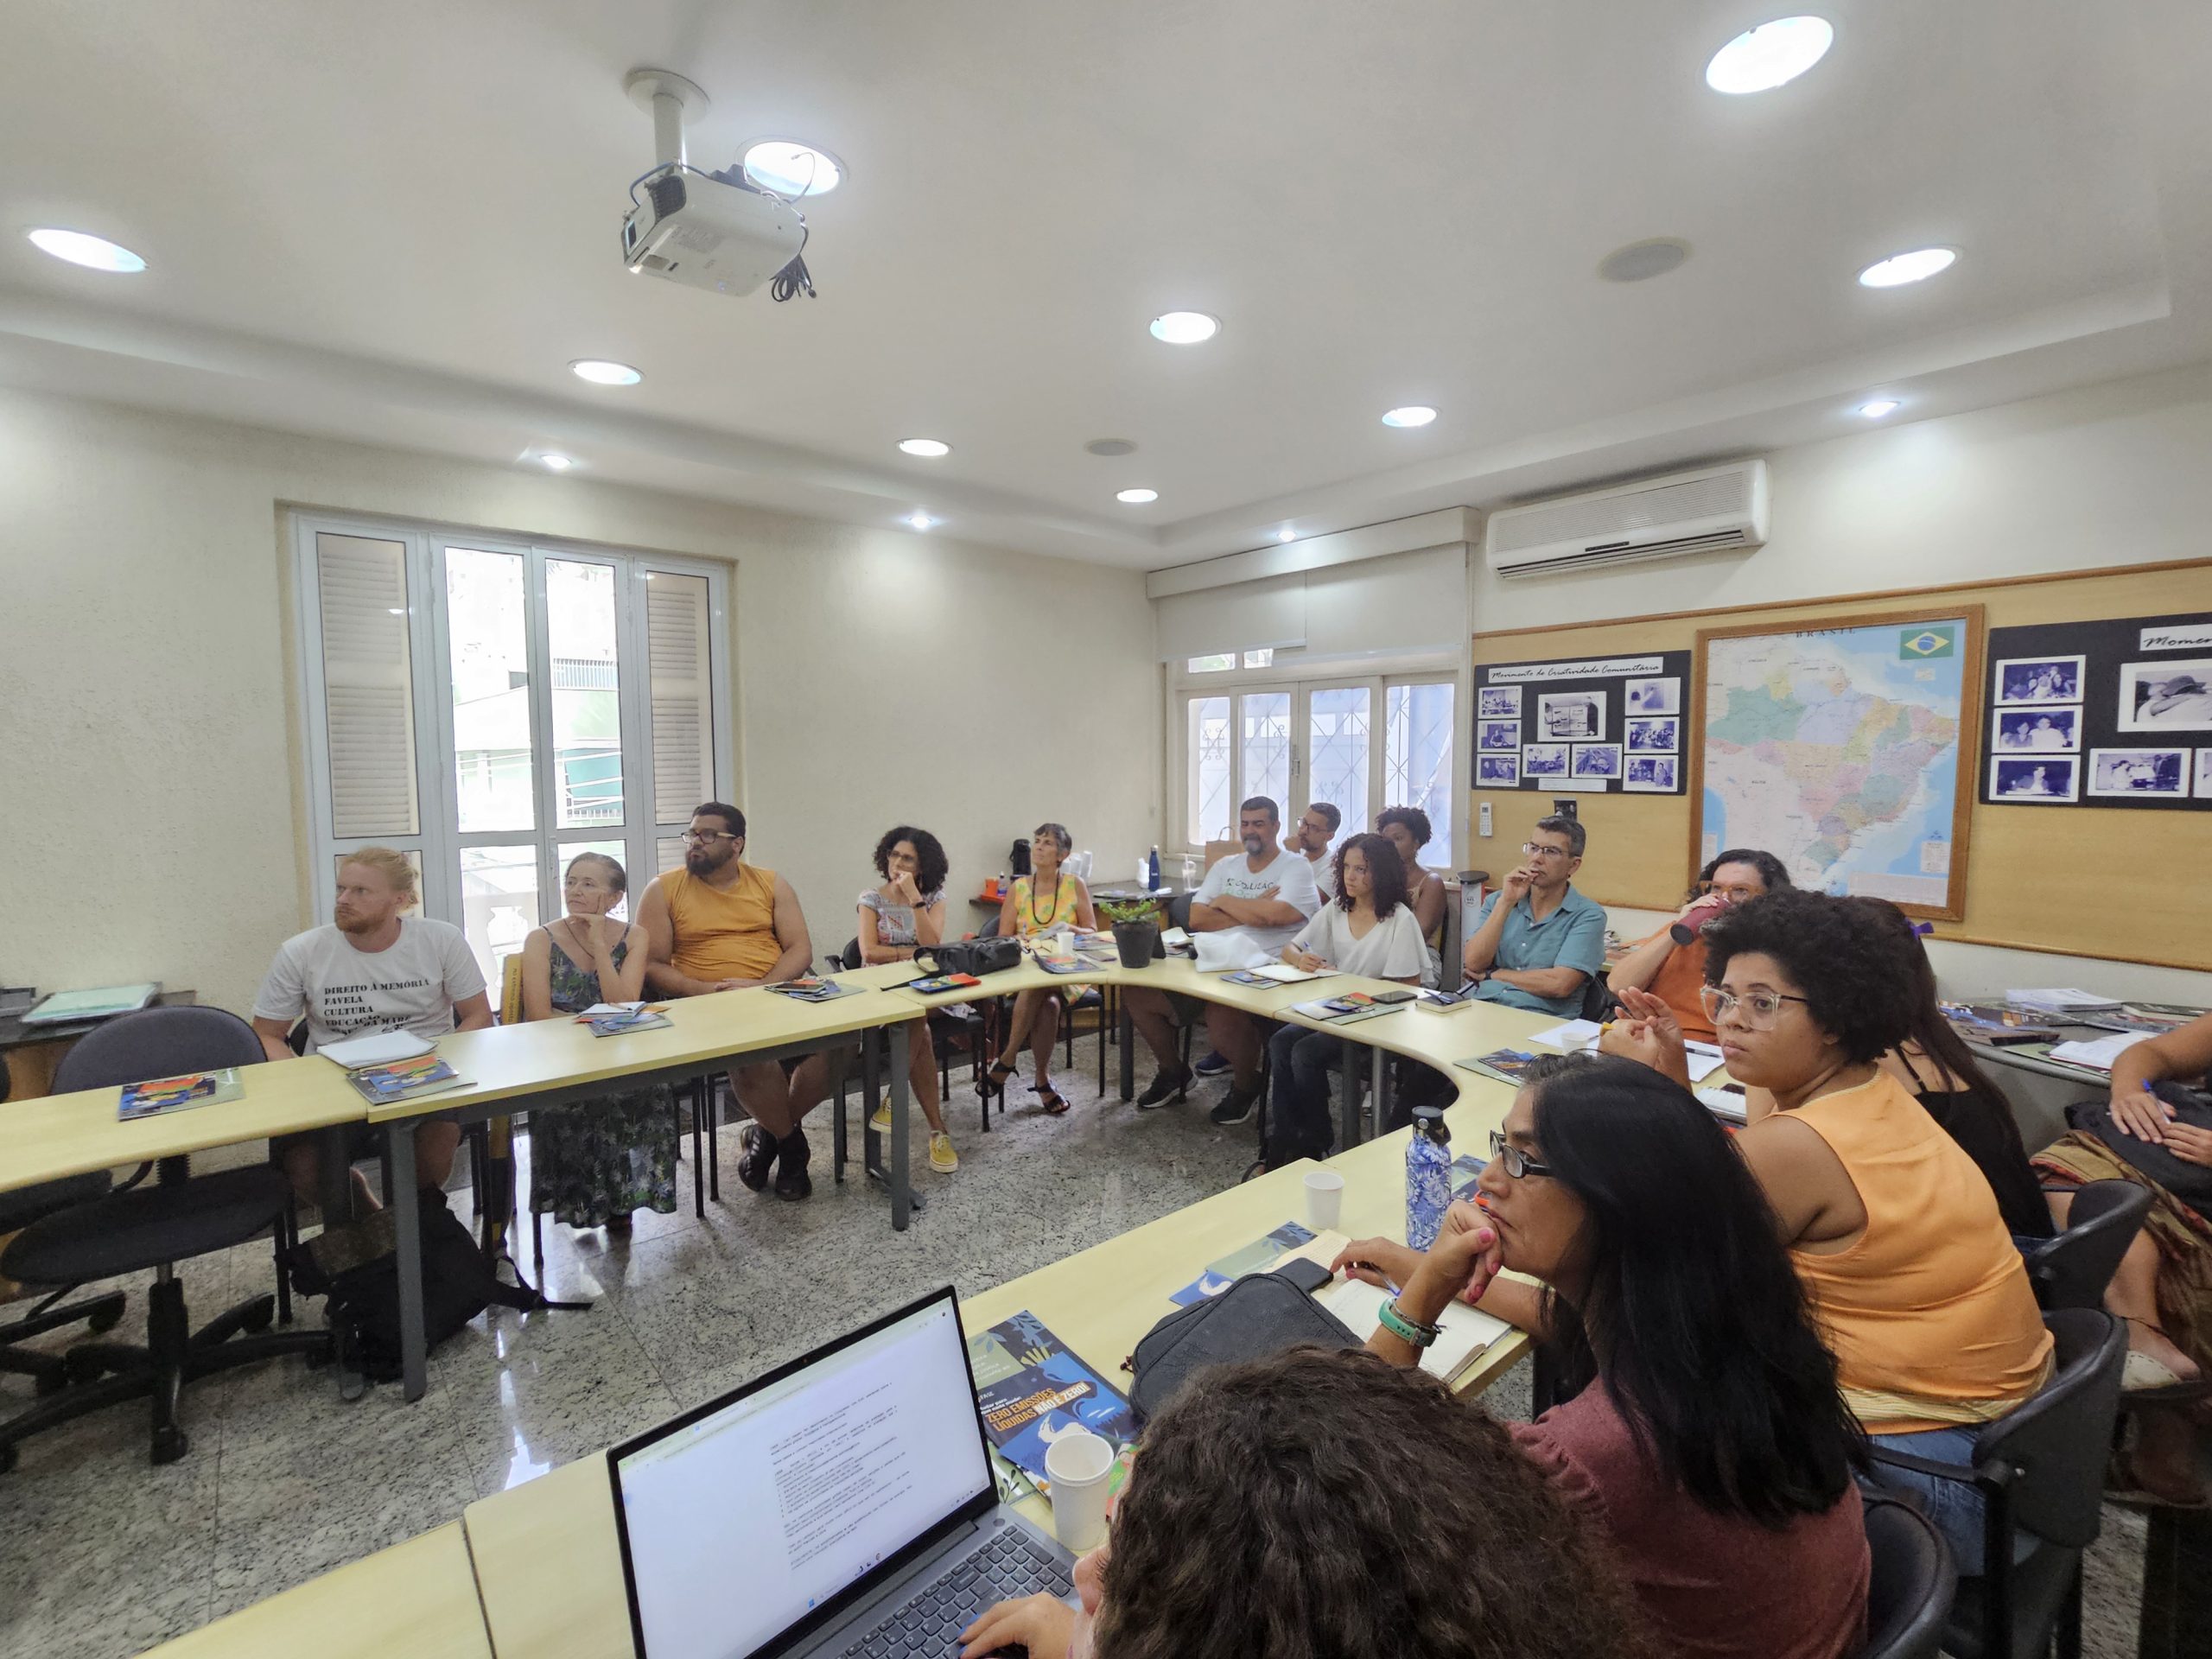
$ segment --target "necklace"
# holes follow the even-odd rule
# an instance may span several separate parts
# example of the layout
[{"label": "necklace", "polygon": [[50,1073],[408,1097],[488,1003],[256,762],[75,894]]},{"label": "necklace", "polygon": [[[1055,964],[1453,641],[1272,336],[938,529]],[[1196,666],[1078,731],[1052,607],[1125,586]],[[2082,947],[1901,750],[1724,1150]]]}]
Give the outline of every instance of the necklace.
[{"label": "necklace", "polygon": [[1056,870],[1052,909],[1048,912],[1040,912],[1038,906],[1036,885],[1033,877],[1030,893],[1030,916],[1035,931],[1043,931],[1055,921],[1059,912],[1063,893],[1064,877]]}]

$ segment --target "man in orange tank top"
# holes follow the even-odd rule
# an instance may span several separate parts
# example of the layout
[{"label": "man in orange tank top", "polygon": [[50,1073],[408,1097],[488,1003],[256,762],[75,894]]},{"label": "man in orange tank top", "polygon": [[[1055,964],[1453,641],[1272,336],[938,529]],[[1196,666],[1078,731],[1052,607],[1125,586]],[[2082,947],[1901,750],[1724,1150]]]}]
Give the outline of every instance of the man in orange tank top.
[{"label": "man in orange tank top", "polygon": [[[640,897],[638,918],[650,942],[647,987],[659,996],[694,996],[756,988],[803,976],[811,964],[811,944],[798,900],[788,882],[774,873],[743,862],[747,820],[736,806],[711,801],[696,808],[685,838],[684,869],[656,876]],[[738,1174],[748,1188],[764,1190],[772,1172],[778,1196],[795,1200],[810,1197],[809,1147],[800,1121],[830,1090],[827,1057],[815,1053],[789,1071],[777,1060],[735,1066],[728,1073],[733,1093],[753,1121],[744,1129]]]}]

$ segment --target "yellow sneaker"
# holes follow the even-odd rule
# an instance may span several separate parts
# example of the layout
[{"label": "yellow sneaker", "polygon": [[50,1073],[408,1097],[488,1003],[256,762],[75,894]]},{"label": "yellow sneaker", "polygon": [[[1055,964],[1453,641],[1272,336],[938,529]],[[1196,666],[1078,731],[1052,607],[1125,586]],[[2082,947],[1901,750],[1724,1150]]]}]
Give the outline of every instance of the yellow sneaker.
[{"label": "yellow sneaker", "polygon": [[887,1102],[876,1109],[870,1120],[870,1126],[881,1133],[889,1133],[893,1127],[893,1118],[890,1106]]},{"label": "yellow sneaker", "polygon": [[959,1161],[950,1133],[937,1131],[930,1135],[929,1159],[931,1168],[938,1173],[950,1173],[957,1171]]}]

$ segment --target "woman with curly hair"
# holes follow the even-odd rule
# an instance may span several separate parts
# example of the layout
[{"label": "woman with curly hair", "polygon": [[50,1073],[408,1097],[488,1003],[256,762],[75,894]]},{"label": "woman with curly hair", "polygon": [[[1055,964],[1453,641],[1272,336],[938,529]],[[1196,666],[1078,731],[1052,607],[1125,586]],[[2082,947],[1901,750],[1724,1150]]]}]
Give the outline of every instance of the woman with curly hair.
[{"label": "woman with curly hair", "polygon": [[1081,1613],[1046,1594],[995,1605],[961,1634],[963,1659],[1023,1647],[1035,1659],[1586,1659],[1586,1656],[1649,1659],[1656,1650],[1599,1541],[1560,1503],[1503,1426],[1418,1370],[1402,1370],[1371,1354],[1302,1346],[1258,1362],[1216,1368],[1179,1392],[1148,1423],[1116,1511],[1109,1544],[1077,1562]]},{"label": "woman with curly hair", "polygon": [[1376,818],[1376,832],[1389,841],[1402,859],[1407,899],[1427,949],[1429,962],[1421,982],[1433,988],[1441,981],[1441,966],[1438,946],[1447,897],[1442,877],[1421,865],[1419,854],[1433,837],[1433,827],[1427,814],[1418,807],[1395,806],[1386,808]]},{"label": "woman with curly hair", "polygon": [[[935,945],[942,939],[949,861],[939,841],[931,831],[901,824],[886,832],[878,842],[874,859],[883,885],[861,893],[857,903],[857,944],[864,965],[912,959],[918,947]],[[925,1020],[908,1021],[909,1082],[912,1097],[922,1108],[929,1125],[929,1161],[933,1170],[949,1174],[958,1168],[957,1155],[942,1115],[936,1067]],[[890,1128],[890,1108],[887,1102],[872,1120],[878,1128]]]},{"label": "woman with curly hair", "polygon": [[[1407,896],[1402,861],[1392,842],[1378,833],[1348,836],[1334,854],[1334,899],[1323,906],[1281,953],[1284,962],[1310,972],[1327,971],[1418,984],[1428,954]],[[1274,1084],[1268,1144],[1271,1168],[1302,1157],[1325,1157],[1332,1141],[1329,1070],[1343,1063],[1343,1038],[1339,1033],[1284,1023],[1268,1044]]]},{"label": "woman with curly hair", "polygon": [[[1876,1446],[1953,1464],[1970,1464],[1976,1431],[2036,1395],[2049,1379],[2053,1344],[1988,1179],[1880,1060],[1906,1040],[1913,1025],[1916,970],[1894,930],[1863,902],[1789,889],[1729,909],[1707,929],[1706,1007],[1732,1077],[1747,1088],[1747,1123],[1735,1144],[1764,1190],[1837,1358],[1845,1395]],[[1962,1573],[1982,1570],[1982,1501],[1974,1488],[1880,1465],[1877,1478],[1916,1491],[1950,1542]],[[1637,1017],[1613,1027],[1613,1046],[1688,1084],[1680,1031],[1662,1003],[1640,999]]]}]

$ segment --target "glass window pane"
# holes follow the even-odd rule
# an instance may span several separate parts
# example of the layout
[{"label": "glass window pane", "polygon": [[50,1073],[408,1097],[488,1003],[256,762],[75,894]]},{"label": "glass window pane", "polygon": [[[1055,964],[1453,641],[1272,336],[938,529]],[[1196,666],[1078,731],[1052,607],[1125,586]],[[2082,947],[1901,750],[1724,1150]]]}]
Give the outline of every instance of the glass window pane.
[{"label": "glass window pane", "polygon": [[448,634],[452,691],[458,826],[462,833],[532,830],[536,818],[524,557],[518,555],[449,547],[445,550]]},{"label": "glass window pane", "polygon": [[318,532],[315,539],[332,834],[339,839],[421,834],[416,780],[405,547],[403,543]]},{"label": "glass window pane", "polygon": [[1455,843],[1456,804],[1452,786],[1455,685],[1448,683],[1389,686],[1386,690],[1385,804],[1417,806],[1430,817],[1434,837],[1422,855],[1424,863],[1440,870],[1451,868]]},{"label": "glass window pane", "polygon": [[710,662],[709,583],[705,578],[654,570],[646,576],[646,598],[655,823],[664,824],[686,824],[695,806],[715,797],[712,760],[715,747]]},{"label": "glass window pane", "polygon": [[605,564],[552,559],[545,563],[548,640],[553,684],[551,704],[556,779],[556,828],[620,825],[624,817],[613,569]]},{"label": "glass window pane", "polygon": [[1246,693],[1242,697],[1242,752],[1243,797],[1231,807],[1241,806],[1241,799],[1263,796],[1274,801],[1280,813],[1287,808],[1290,778],[1291,692]]},{"label": "glass window pane", "polygon": [[1230,652],[1196,657],[1186,659],[1187,671],[1194,673],[1221,671],[1235,668],[1237,661],[1236,652]]},{"label": "glass window pane", "polygon": [[525,936],[541,922],[537,847],[527,843],[509,846],[467,847],[460,849],[463,931],[489,986],[499,986],[503,958],[520,950]]},{"label": "glass window pane", "polygon": [[1242,654],[1243,664],[1247,669],[1271,667],[1274,653],[1274,647],[1244,651]]},{"label": "glass window pane", "polygon": [[1233,816],[1229,798],[1231,787],[1230,721],[1230,699],[1226,696],[1191,699],[1187,704],[1186,755],[1187,845],[1202,849],[1209,839],[1225,838]]},{"label": "glass window pane", "polygon": [[[624,868],[626,889],[620,901],[607,913],[626,922],[632,915],[632,899],[644,883],[628,869],[626,847],[621,840],[562,842],[557,849],[556,870],[564,881],[569,863],[579,855],[587,853],[601,855]],[[565,913],[565,896],[559,906],[552,907],[559,913]]]},{"label": "glass window pane", "polygon": [[1307,800],[1335,804],[1342,817],[1331,848],[1348,836],[1363,832],[1369,824],[1368,790],[1370,715],[1369,687],[1318,688],[1309,696],[1309,761]]}]

